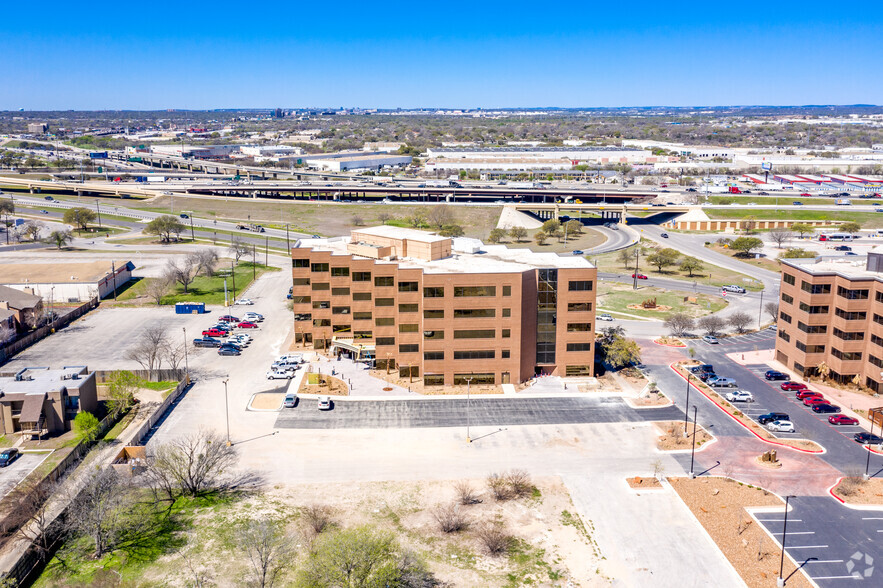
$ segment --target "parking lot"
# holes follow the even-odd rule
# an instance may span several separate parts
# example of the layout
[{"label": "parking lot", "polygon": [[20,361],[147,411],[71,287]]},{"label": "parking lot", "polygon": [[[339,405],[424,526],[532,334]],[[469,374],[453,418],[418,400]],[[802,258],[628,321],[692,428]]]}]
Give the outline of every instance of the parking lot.
[{"label": "parking lot", "polygon": [[0,496],[5,496],[45,459],[51,452],[25,452],[10,465],[4,468],[0,468]]}]

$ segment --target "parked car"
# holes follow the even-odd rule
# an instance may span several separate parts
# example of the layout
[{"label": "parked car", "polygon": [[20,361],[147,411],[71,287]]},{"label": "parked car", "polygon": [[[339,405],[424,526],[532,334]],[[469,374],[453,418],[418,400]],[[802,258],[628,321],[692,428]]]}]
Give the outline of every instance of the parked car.
[{"label": "parked car", "polygon": [[836,414],[828,417],[828,423],[835,425],[859,425],[859,420],[842,414]]},{"label": "parked car", "polygon": [[240,319],[231,315],[224,315],[220,317],[219,317],[218,321],[220,322],[231,323],[236,323],[240,322]]},{"label": "parked car", "polygon": [[584,251],[580,250],[575,250],[571,253],[574,255],[584,255]]},{"label": "parked car", "polygon": [[242,321],[237,324],[238,329],[239,328],[248,329],[254,329],[258,328],[258,325],[252,322],[248,321]]},{"label": "parked car", "polygon": [[702,337],[703,341],[709,344],[719,344],[719,340],[715,337],[711,335],[707,335]]},{"label": "parked car", "polygon": [[742,294],[746,293],[746,289],[740,286],[730,284],[732,285],[723,285],[722,290],[726,292],[738,293],[742,293]]},{"label": "parked car", "polygon": [[841,410],[839,406],[833,405],[826,402],[821,403],[813,404],[812,409],[813,411],[820,414],[829,413],[837,413]]},{"label": "parked car", "polygon": [[638,274],[633,273],[631,276],[633,279],[635,278],[639,279],[644,280],[648,279],[648,276],[643,274],[638,273]]},{"label": "parked car", "polygon": [[883,442],[883,438],[873,434],[864,432],[854,434],[854,440],[859,443],[864,444],[879,444]]},{"label": "parked car", "polygon": [[697,376],[701,381],[706,382],[710,379],[715,378],[717,377],[716,373],[712,372],[700,372]]},{"label": "parked car", "polygon": [[721,377],[714,376],[716,377],[709,378],[706,382],[709,385],[713,387],[729,387],[733,388],[737,387],[736,381],[731,378]]},{"label": "parked car", "polygon": [[266,378],[271,380],[280,379],[290,379],[293,375],[293,373],[286,370],[280,370],[272,369],[266,373]]},{"label": "parked car", "polygon": [[709,364],[701,364],[701,365],[690,367],[689,371],[695,374],[702,372],[713,372],[713,365]]},{"label": "parked car", "polygon": [[211,337],[204,337],[202,338],[194,339],[192,344],[196,347],[219,347],[221,343],[219,340]]},{"label": "parked car", "polygon": [[750,392],[742,390],[738,390],[727,393],[725,396],[726,400],[730,402],[754,402],[753,396]]},{"label": "parked car", "polygon": [[609,314],[603,313],[605,314],[601,314],[596,317],[596,320],[605,321],[612,321],[615,319]]},{"label": "parked car", "polygon": [[774,421],[790,421],[790,417],[787,413],[777,412],[771,412],[759,416],[757,419],[759,423],[765,425]]},{"label": "parked car", "polygon": [[253,305],[254,303],[251,299],[247,298],[240,298],[233,303],[236,305]]},{"label": "parked car", "polygon": [[230,336],[225,339],[223,344],[229,344],[236,345],[240,347],[246,347],[250,342],[250,338],[243,338],[236,336]]},{"label": "parked car", "polygon": [[329,396],[318,396],[318,410],[330,410],[332,407],[332,402]]},{"label": "parked car", "polygon": [[669,238],[669,235],[666,233],[661,233],[660,237],[663,238]]},{"label": "parked car", "polygon": [[216,328],[212,328],[202,332],[203,337],[222,337],[226,336],[227,332]]},{"label": "parked car", "polygon": [[260,313],[249,312],[244,315],[244,320],[252,322],[261,322],[265,319]]},{"label": "parked car", "polygon": [[803,400],[806,398],[816,396],[821,398],[822,394],[816,391],[805,389],[803,390],[799,390],[794,396],[799,400]]},{"label": "parked car", "polygon": [[283,355],[276,359],[276,362],[293,362],[299,364],[303,362],[303,358],[302,354],[287,354]]},{"label": "parked car", "polygon": [[787,420],[776,420],[771,422],[766,425],[768,430],[775,432],[787,432],[791,433],[795,432],[795,427],[794,429],[793,423]]},{"label": "parked car", "polygon": [[773,370],[766,371],[764,376],[766,380],[770,381],[779,380],[790,380],[790,376],[786,374],[779,371]]},{"label": "parked car", "polygon": [[846,245],[841,245],[834,247],[835,252],[836,251],[852,251],[851,247]]},{"label": "parked car", "polygon": [[809,396],[801,400],[805,406],[810,407],[817,404],[828,404],[827,399],[820,395],[813,396]]},{"label": "parked car", "polygon": [[799,391],[808,389],[805,384],[791,381],[787,381],[780,385],[781,390],[786,391]]},{"label": "parked car", "polygon": [[277,361],[272,364],[271,367],[272,370],[279,370],[294,371],[299,368],[299,362],[291,361]]},{"label": "parked car", "polygon": [[13,463],[21,454],[17,448],[8,448],[0,452],[0,467],[5,467]]},{"label": "parked car", "polygon": [[241,351],[235,348],[226,346],[221,346],[218,351],[218,355],[225,356],[237,356],[241,355]]},{"label": "parked car", "polygon": [[296,394],[286,394],[282,405],[286,408],[294,408],[297,403],[297,398]]}]

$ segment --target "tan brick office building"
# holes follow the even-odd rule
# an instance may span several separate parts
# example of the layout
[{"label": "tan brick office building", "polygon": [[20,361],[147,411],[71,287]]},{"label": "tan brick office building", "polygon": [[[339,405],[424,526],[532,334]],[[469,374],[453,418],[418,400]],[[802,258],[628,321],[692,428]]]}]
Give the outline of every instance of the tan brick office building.
[{"label": "tan brick office building", "polygon": [[295,334],[298,341],[369,362],[373,360],[379,369],[397,369],[402,377],[421,378],[426,385],[463,385],[469,377],[473,383],[490,384],[519,383],[539,374],[586,376],[593,374],[596,269],[584,258],[483,244],[475,239],[448,238],[416,230],[382,226],[351,231],[351,237],[302,240],[292,251]]},{"label": "tan brick office building", "polygon": [[883,248],[876,248],[866,258],[850,256],[839,258],[795,259],[783,260],[776,353],[776,358],[800,374],[815,375],[819,364],[825,364],[830,370],[830,377],[841,383],[853,383],[857,375],[861,384],[877,392],[883,391],[883,286]]}]

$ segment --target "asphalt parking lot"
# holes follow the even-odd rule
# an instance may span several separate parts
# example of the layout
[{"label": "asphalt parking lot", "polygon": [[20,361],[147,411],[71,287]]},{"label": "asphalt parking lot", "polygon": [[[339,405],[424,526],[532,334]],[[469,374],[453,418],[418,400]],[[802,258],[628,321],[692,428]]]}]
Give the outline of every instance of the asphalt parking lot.
[{"label": "asphalt parking lot", "polygon": [[674,407],[633,410],[619,398],[578,398],[474,398],[469,402],[465,399],[436,399],[369,401],[335,400],[332,411],[318,411],[316,400],[301,398],[294,409],[283,409],[276,421],[276,428],[328,429],[335,428],[404,428],[427,427],[458,427],[467,425],[467,405],[469,424],[475,426],[498,426],[655,421],[683,419],[683,413]]},{"label": "asphalt parking lot", "polygon": [[23,454],[10,465],[4,468],[0,468],[0,496],[5,496],[48,456],[49,452],[41,453],[27,452]]}]

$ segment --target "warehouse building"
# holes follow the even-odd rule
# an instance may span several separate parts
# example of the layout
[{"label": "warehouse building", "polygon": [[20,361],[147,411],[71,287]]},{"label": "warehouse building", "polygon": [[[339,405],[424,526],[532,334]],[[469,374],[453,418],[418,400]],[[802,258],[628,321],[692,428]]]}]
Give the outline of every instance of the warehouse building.
[{"label": "warehouse building", "polygon": [[100,261],[77,263],[60,263],[4,264],[0,265],[0,285],[34,295],[50,302],[84,302],[97,298],[104,298],[112,294],[115,288],[119,288],[131,279],[134,265],[131,261],[120,260],[116,261]]},{"label": "warehouse building", "polygon": [[303,160],[307,167],[312,169],[335,172],[368,170],[377,171],[386,167],[398,167],[410,165],[412,161],[412,156],[391,153],[377,152],[370,153],[364,152],[352,152],[348,153],[325,154],[306,156]]},{"label": "warehouse building", "polygon": [[448,238],[418,230],[383,226],[354,230],[349,237],[303,240],[292,250],[294,315],[296,339],[336,354],[341,353],[388,370],[397,369],[401,377],[420,378],[426,386],[463,385],[469,377],[474,384],[516,384],[542,374],[590,377],[593,373],[596,269],[584,258],[483,244],[476,239]]}]

